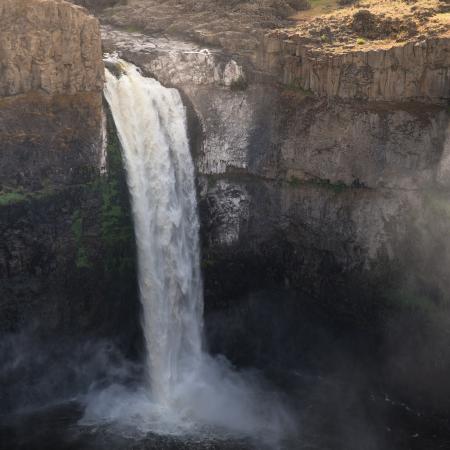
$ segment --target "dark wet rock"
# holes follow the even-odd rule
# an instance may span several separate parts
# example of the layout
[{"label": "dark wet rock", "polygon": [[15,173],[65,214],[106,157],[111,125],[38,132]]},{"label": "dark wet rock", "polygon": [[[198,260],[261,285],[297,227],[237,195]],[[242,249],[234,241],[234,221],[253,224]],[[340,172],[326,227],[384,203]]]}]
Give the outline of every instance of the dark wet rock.
[{"label": "dark wet rock", "polygon": [[0,48],[6,56],[0,74],[0,136],[2,143],[0,159],[0,308],[2,312],[1,333],[34,330],[36,335],[63,332],[67,335],[97,334],[115,336],[127,346],[134,345],[136,332],[127,328],[137,320],[137,297],[135,283],[134,242],[128,197],[120,151],[112,120],[109,124],[109,144],[107,148],[107,128],[102,105],[103,71],[99,25],[97,20],[83,9],[65,2],[49,1],[7,1],[0,17]]}]

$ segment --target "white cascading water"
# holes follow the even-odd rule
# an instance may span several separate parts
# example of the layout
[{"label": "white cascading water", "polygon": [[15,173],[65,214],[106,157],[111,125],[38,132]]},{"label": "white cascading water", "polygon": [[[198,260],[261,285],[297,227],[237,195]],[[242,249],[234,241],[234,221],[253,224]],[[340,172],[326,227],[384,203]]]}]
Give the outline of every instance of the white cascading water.
[{"label": "white cascading water", "polygon": [[138,275],[143,314],[142,321],[146,344],[148,385],[135,389],[114,384],[104,389],[90,394],[82,423],[95,423],[99,420],[130,426],[137,430],[162,434],[203,432],[207,430],[219,430],[275,441],[289,424],[289,417],[272,392],[252,373],[237,373],[224,357],[214,358],[202,351],[203,298],[199,258],[199,227],[194,179],[194,169],[187,137],[185,109],[177,90],[166,88],[153,79],[143,77],[136,67],[112,56],[108,60],[120,73],[118,77],[106,70],[105,97],[109,103],[123,149],[129,187],[131,196],[138,253]]},{"label": "white cascading water", "polygon": [[202,315],[203,311],[202,290],[199,256],[199,222],[197,212],[194,170],[187,136],[185,108],[177,90],[165,88],[156,80],[142,76],[136,67],[118,59],[119,70],[123,72],[119,79],[106,70],[105,96],[110,106],[124,152],[128,183],[131,196],[138,255],[138,269],[139,289],[143,312],[142,321],[148,356],[148,375],[153,397],[160,403],[169,405],[174,388],[185,374],[196,370],[201,357]]}]

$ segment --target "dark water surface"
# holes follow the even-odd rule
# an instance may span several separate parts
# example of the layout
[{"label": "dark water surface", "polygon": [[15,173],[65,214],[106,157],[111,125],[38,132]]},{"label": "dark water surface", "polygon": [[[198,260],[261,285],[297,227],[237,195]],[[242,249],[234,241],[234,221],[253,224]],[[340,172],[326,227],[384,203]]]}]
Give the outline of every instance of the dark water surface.
[{"label": "dark water surface", "polygon": [[78,424],[83,414],[83,409],[79,403],[71,402],[66,404],[58,405],[27,414],[6,417],[0,433],[2,449],[42,450],[47,449],[84,449],[89,450],[100,449],[120,450],[161,449],[167,450],[190,449],[246,449],[253,448],[250,443],[243,440],[224,440],[206,436],[201,437],[197,436],[163,436],[150,433],[140,437],[133,436],[134,430],[121,429],[113,425],[83,426]]},{"label": "dark water surface", "polygon": [[[349,386],[333,384],[330,380],[302,380],[294,387],[291,379],[291,401],[304,410],[298,412],[299,437],[276,446],[265,445],[254,439],[234,438],[209,434],[185,436],[163,436],[149,433],[135,437],[133,430],[111,425],[85,426],[78,425],[83,413],[83,407],[75,402],[51,406],[32,412],[1,417],[0,436],[0,448],[5,450],[19,449],[23,450],[80,449],[123,450],[158,449],[176,450],[181,449],[218,449],[228,450],[278,448],[283,449],[366,450],[434,450],[450,448],[450,430],[448,422],[431,417],[425,417],[403,405],[396,405],[386,398],[378,398],[373,395],[363,401],[349,394]],[[336,408],[336,396],[350,395],[347,402]]]},{"label": "dark water surface", "polygon": [[[371,333],[340,326],[331,318],[325,317],[292,294],[280,291],[266,291],[250,295],[223,311],[208,312],[206,316],[206,332],[211,353],[226,355],[237,368],[255,368],[268,383],[268,388],[277,391],[291,412],[297,433],[276,445],[262,443],[259,436],[242,438],[215,431],[207,430],[190,435],[137,434],[135,430],[116,424],[88,426],[79,424],[85,410],[82,401],[59,401],[50,406],[39,407],[40,402],[26,406],[21,413],[4,411],[0,416],[0,450],[62,450],[66,449],[95,450],[186,449],[255,449],[276,448],[290,450],[450,450],[450,422],[448,416],[417,408],[401,399],[395,392],[390,392],[383,382],[380,369],[384,357]],[[48,382],[35,384],[40,391],[45,386],[63,384],[66,372],[53,369],[62,365],[61,358],[55,367],[50,358],[41,358],[46,367],[36,372],[45,377]],[[7,384],[0,387],[0,399],[15,399],[11,393],[30,390],[29,398],[35,398],[26,380],[9,376]],[[101,366],[104,383],[110,362],[108,358],[96,359],[92,373],[97,377]],[[83,372],[83,363],[78,360],[75,365]],[[114,382],[128,379],[121,374]],[[82,385],[81,378],[77,379],[77,388]],[[115,359],[115,373],[120,363]],[[27,364],[27,358],[23,357],[22,363]],[[66,364],[71,363],[69,354]],[[106,354],[102,346],[101,355]],[[63,352],[57,352],[59,359]]]}]

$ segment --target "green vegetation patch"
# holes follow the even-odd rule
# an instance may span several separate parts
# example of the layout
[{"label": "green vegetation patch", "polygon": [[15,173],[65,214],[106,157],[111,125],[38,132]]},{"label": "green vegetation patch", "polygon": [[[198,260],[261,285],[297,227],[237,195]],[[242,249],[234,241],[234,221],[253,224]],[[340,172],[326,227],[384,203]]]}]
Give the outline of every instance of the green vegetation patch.
[{"label": "green vegetation patch", "polygon": [[75,264],[78,269],[87,269],[92,268],[92,264],[89,260],[87,249],[84,244],[83,233],[83,220],[82,215],[80,210],[76,210],[72,216],[72,222],[71,229],[74,236],[75,241],[76,245],[76,253]]},{"label": "green vegetation patch", "polygon": [[17,191],[13,192],[0,192],[0,206],[5,206],[26,201],[27,201],[27,195],[20,191]]},{"label": "green vegetation patch", "polygon": [[322,14],[331,12],[339,7],[341,1],[337,0],[308,0],[309,8],[296,14],[296,17],[299,18],[310,17],[314,17]]},{"label": "green vegetation patch", "polygon": [[324,180],[325,179],[316,179],[318,180],[313,180],[312,183],[319,186],[330,190],[336,193],[340,193],[344,191],[352,188],[354,186],[349,186],[343,182],[341,181],[334,182],[334,183],[329,181],[328,179]]},{"label": "green vegetation patch", "polygon": [[122,160],[121,148],[110,112],[105,104],[105,108],[108,112],[107,121],[108,139],[107,156],[107,171],[103,174],[99,174],[95,180],[80,186],[80,198],[78,204],[78,208],[74,210],[71,219],[71,230],[74,242],[74,247],[73,265],[75,273],[92,283],[92,291],[101,286],[103,296],[117,308],[124,308],[124,303],[129,302],[131,308],[135,306],[138,298],[136,268],[136,249],[133,223],[124,166]]},{"label": "green vegetation patch", "polygon": [[[101,242],[96,242],[95,247],[101,249],[104,276],[108,279],[113,279],[118,283],[123,278],[134,279],[135,255],[134,233],[128,191],[122,159],[120,143],[111,117],[108,118],[107,173],[99,176],[96,180],[83,186],[87,191],[88,197],[97,199],[99,209],[98,213],[99,221],[98,225]],[[83,210],[77,210],[73,213],[71,229],[76,243],[76,251],[75,264],[78,269],[92,269],[93,265],[89,255],[96,251],[92,244],[92,237],[87,236]]]},{"label": "green vegetation patch", "polygon": [[0,206],[6,206],[18,204],[30,201],[34,199],[41,199],[52,196],[58,193],[58,191],[47,186],[40,190],[36,191],[30,191],[28,192],[22,189],[19,189],[15,191],[6,191],[4,192],[0,191]]},{"label": "green vegetation patch", "polygon": [[104,268],[109,275],[130,276],[132,279],[135,268],[135,238],[129,196],[120,144],[112,118],[110,116],[108,122],[107,174],[102,177],[98,186],[101,197],[101,237],[104,249]]},{"label": "green vegetation patch", "polygon": [[129,33],[141,33],[143,32],[142,28],[139,27],[135,25],[126,25],[128,26],[124,27],[124,30]]}]

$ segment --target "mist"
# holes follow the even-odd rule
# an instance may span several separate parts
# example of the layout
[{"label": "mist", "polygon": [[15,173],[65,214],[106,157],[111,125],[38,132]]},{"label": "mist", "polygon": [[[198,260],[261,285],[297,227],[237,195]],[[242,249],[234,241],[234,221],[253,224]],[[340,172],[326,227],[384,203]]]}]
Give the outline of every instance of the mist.
[{"label": "mist", "polygon": [[152,397],[151,389],[144,385],[131,389],[123,385],[114,384],[105,389],[91,391],[85,400],[87,404],[85,413],[80,423],[84,425],[106,424],[117,430],[126,429],[129,434],[142,437],[149,433],[165,435],[198,437],[209,436],[219,440],[234,439],[250,439],[254,444],[271,448],[281,448],[282,442],[297,437],[297,430],[293,414],[287,406],[285,394],[275,388],[258,371],[238,370],[232,367],[225,357],[212,358],[205,354],[198,372],[192,374],[177,385],[170,405],[162,405]]},{"label": "mist", "polygon": [[132,383],[140,378],[142,369],[137,363],[126,357],[110,339],[84,339],[79,337],[59,336],[56,340],[55,336],[42,336],[41,330],[33,329],[3,336],[0,342],[0,387],[0,414],[29,412],[61,402],[80,399],[94,386],[100,386],[115,383]]}]

